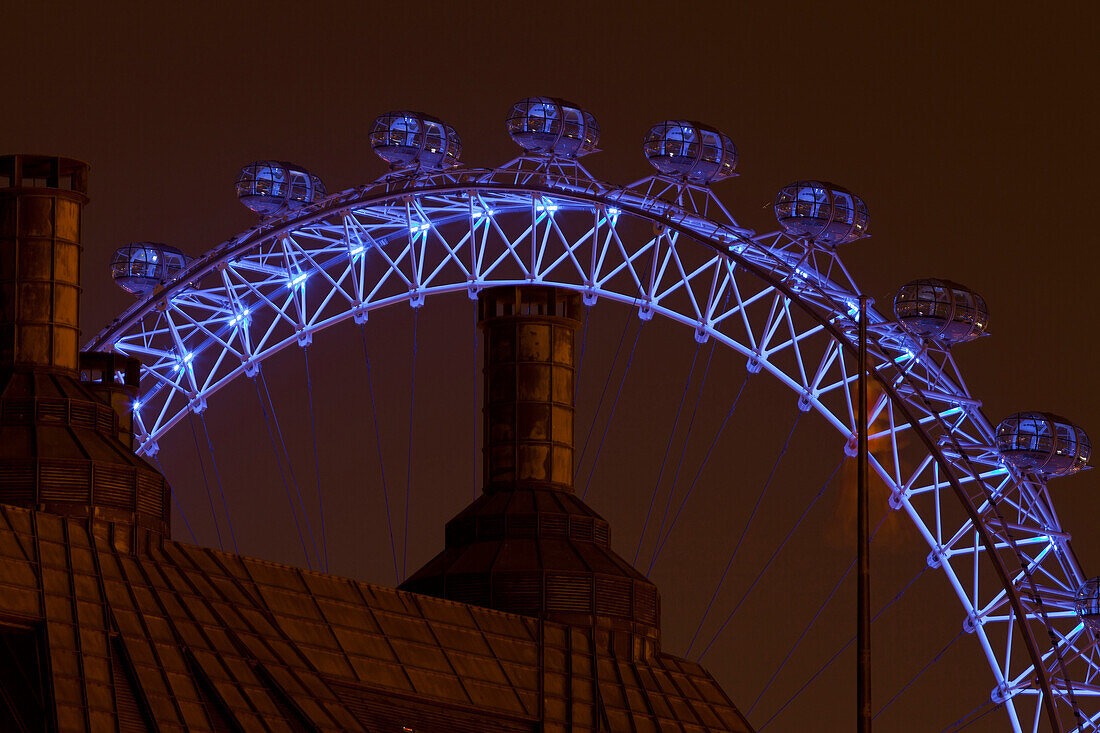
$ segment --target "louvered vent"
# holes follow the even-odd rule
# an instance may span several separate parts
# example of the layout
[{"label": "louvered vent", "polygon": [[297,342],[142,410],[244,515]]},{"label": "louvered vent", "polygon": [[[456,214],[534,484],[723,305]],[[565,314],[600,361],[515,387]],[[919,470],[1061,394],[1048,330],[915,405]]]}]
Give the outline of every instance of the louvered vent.
[{"label": "louvered vent", "polygon": [[139,699],[139,694],[136,682],[137,678],[126,657],[120,640],[116,639],[111,642],[111,664],[118,728],[119,733],[145,733],[154,729],[148,723],[147,716]]},{"label": "louvered vent", "polygon": [[164,510],[165,502],[166,485],[164,479],[158,474],[147,471],[137,470],[137,511],[160,517]]},{"label": "louvered vent", "polygon": [[118,419],[114,411],[109,408],[101,406],[97,406],[97,430],[102,433],[111,435],[116,434],[118,429],[117,425]]},{"label": "louvered vent", "polygon": [[32,460],[0,463],[0,487],[2,487],[2,498],[5,503],[22,504],[29,504],[36,503],[36,480],[37,464]]},{"label": "louvered vent", "polygon": [[36,404],[37,412],[37,421],[41,423],[64,423],[68,422],[68,400],[58,399],[38,399]]},{"label": "louvered vent", "polygon": [[657,590],[655,586],[649,586],[638,584],[635,589],[635,616],[638,621],[655,626],[659,623],[659,603]]},{"label": "louvered vent", "polygon": [[95,465],[94,502],[133,510],[135,477],[134,470],[126,467],[100,463]]},{"label": "louvered vent", "polygon": [[576,612],[588,614],[593,613],[592,596],[592,576],[579,576],[552,574],[546,574],[546,606],[548,611]]},{"label": "louvered vent", "polygon": [[594,541],[604,546],[609,546],[609,525],[605,522],[598,522],[594,528]]},{"label": "louvered vent", "polygon": [[70,416],[71,424],[76,427],[92,429],[96,429],[97,423],[98,406],[93,403],[80,401],[72,401],[70,405]]},{"label": "louvered vent", "polygon": [[493,608],[523,615],[537,615],[541,607],[541,588],[540,575],[531,573],[521,574],[514,574],[502,573],[493,577]]},{"label": "louvered vent", "polygon": [[631,597],[633,584],[629,579],[604,577],[597,576],[595,580],[596,584],[596,614],[619,616],[629,618],[631,614]]},{"label": "louvered vent", "polygon": [[540,535],[548,537],[565,537],[568,533],[568,516],[563,514],[539,514],[540,526]]},{"label": "louvered vent", "polygon": [[461,575],[448,577],[446,581],[446,598],[453,600],[474,605],[485,606],[490,606],[490,591],[488,578],[481,575]]},{"label": "louvered vent", "polygon": [[40,461],[40,501],[45,502],[57,501],[64,502],[89,502],[91,497],[91,464],[81,461],[44,461]]},{"label": "louvered vent", "polygon": [[12,398],[4,400],[3,405],[2,421],[6,424],[29,424],[33,422],[35,413],[34,400],[30,398]]},{"label": "louvered vent", "polygon": [[593,541],[594,537],[594,521],[592,517],[572,516],[571,520],[570,535],[572,539],[583,541]]}]

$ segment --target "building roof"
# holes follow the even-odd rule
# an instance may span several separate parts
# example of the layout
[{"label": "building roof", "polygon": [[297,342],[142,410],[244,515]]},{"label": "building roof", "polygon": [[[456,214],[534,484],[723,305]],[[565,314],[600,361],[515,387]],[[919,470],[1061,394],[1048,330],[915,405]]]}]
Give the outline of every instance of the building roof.
[{"label": "building roof", "polygon": [[[200,731],[247,730],[449,731],[632,730],[749,731],[749,725],[702,666],[629,642],[630,636],[568,626],[387,588],[172,541],[155,542],[137,554],[115,538],[111,525],[81,521],[12,506],[0,506],[0,614],[2,689],[19,690],[12,676],[23,676],[27,692],[7,715],[53,719],[61,730]],[[31,655],[17,652],[34,643],[47,663],[39,673]]]}]

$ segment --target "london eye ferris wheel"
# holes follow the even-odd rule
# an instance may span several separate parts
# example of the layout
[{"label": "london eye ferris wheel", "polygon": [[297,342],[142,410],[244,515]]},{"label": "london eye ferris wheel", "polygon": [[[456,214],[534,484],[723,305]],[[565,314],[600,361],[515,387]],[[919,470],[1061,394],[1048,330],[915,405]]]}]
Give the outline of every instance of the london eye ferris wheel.
[{"label": "london eye ferris wheel", "polygon": [[[463,167],[460,137],[448,124],[422,113],[401,111],[380,115],[370,130],[369,143],[391,170],[373,183],[329,194],[318,175],[288,162],[260,161],[244,166],[237,181],[237,197],[260,217],[257,225],[194,259],[167,245],[143,241],[120,248],[111,264],[114,280],[139,299],[86,346],[141,360],[140,382],[131,412],[138,452],[153,459],[167,433],[206,409],[235,380],[261,380],[264,361],[287,349],[309,347],[317,333],[348,320],[363,327],[375,310],[473,298],[495,286],[547,285],[578,293],[587,307],[610,302],[631,309],[640,324],[659,318],[689,329],[698,345],[718,346],[745,367],[735,381],[765,374],[784,389],[794,410],[820,415],[839,462],[855,454],[858,423],[856,357],[860,290],[840,257],[845,245],[868,235],[869,209],[856,194],[829,182],[802,180],[784,187],[773,202],[779,229],[763,234],[741,226],[710,186],[735,174],[738,154],[729,136],[697,121],[669,120],[651,127],[642,144],[655,173],[624,186],[592,177],[579,159],[597,150],[601,131],[592,113],[564,100],[534,96],[514,104],[505,125],[523,154],[493,169]],[[991,702],[1004,708],[1012,730],[1094,730],[1100,727],[1100,658],[1094,644],[1100,628],[1100,588],[1080,568],[1046,482],[1085,468],[1091,447],[1084,431],[1065,418],[1041,412],[1020,412],[995,425],[986,419],[952,355],[952,348],[985,334],[990,315],[982,296],[948,279],[920,279],[901,287],[890,314],[871,309],[866,324],[876,398],[870,407],[873,470],[891,510],[906,518],[927,546],[927,569],[939,574],[960,604],[963,633],[972,636],[988,664]]]}]

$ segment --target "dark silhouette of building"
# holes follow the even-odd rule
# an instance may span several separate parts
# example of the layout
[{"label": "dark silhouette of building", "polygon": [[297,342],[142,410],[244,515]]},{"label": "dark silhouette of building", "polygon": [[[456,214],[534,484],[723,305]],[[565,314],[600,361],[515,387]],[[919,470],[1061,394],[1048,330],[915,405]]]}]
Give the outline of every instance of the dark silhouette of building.
[{"label": "dark silhouette of building", "polygon": [[486,493],[447,525],[446,548],[399,591],[169,540],[169,488],[161,475],[132,452],[129,404],[137,390],[138,364],[113,354],[78,354],[80,215],[86,199],[87,165],[65,158],[21,155],[0,158],[0,731],[518,731],[750,730],[743,717],[702,666],[661,653],[658,590],[609,548],[607,524],[572,493],[573,341],[579,306],[572,295],[545,287],[488,290],[480,300],[486,339]]}]

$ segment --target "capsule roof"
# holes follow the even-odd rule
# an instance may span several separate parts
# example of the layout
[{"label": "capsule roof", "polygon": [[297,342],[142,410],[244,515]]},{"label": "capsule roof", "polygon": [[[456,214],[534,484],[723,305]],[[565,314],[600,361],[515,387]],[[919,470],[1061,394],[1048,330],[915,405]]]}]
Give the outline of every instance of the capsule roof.
[{"label": "capsule roof", "polygon": [[828,182],[807,180],[794,182],[782,188],[775,199],[774,210],[779,225],[791,236],[804,237],[822,245],[833,246],[853,241],[866,236],[870,221],[868,210],[862,199],[844,188]]},{"label": "capsule roof", "polygon": [[458,165],[461,157],[461,141],[456,131],[449,125],[434,117],[416,111],[396,111],[383,114],[374,120],[369,135],[370,144],[374,152],[394,169],[404,169],[417,168],[435,170],[445,170]]},{"label": "capsule roof", "polygon": [[111,273],[114,280],[121,288],[136,296],[141,297],[170,282],[189,266],[193,259],[178,249],[162,243],[148,242],[135,242],[123,246],[116,250],[111,262]]},{"label": "capsule roof", "polygon": [[1091,453],[1091,444],[1084,430],[1065,418],[1046,412],[1023,412],[1006,417],[998,426],[996,432],[996,444],[998,450],[1007,462],[1022,471],[1035,473],[1045,479],[1074,474],[1086,467]]},{"label": "capsule roof", "polygon": [[507,130],[514,141],[528,152],[556,157],[575,158],[597,151],[600,130],[594,116],[577,105],[559,98],[545,97],[528,97],[517,102],[513,107],[506,121]]},{"label": "capsule roof", "polygon": [[236,182],[236,192],[239,199],[246,207],[263,216],[270,216],[301,208],[324,197],[327,192],[321,178],[302,167],[285,161],[264,160],[250,163],[242,167]]},{"label": "capsule roof", "polygon": [[934,278],[913,280],[900,288],[894,299],[893,306],[898,321],[923,338],[940,340],[950,345],[975,339],[986,334],[989,324],[989,312],[987,304],[980,295],[964,286],[949,280]]},{"label": "capsule roof", "polygon": [[737,162],[737,151],[729,137],[712,127],[698,122],[683,120],[667,120],[653,126],[643,140],[643,153],[652,166],[663,174],[698,184],[708,184],[734,175]]}]

